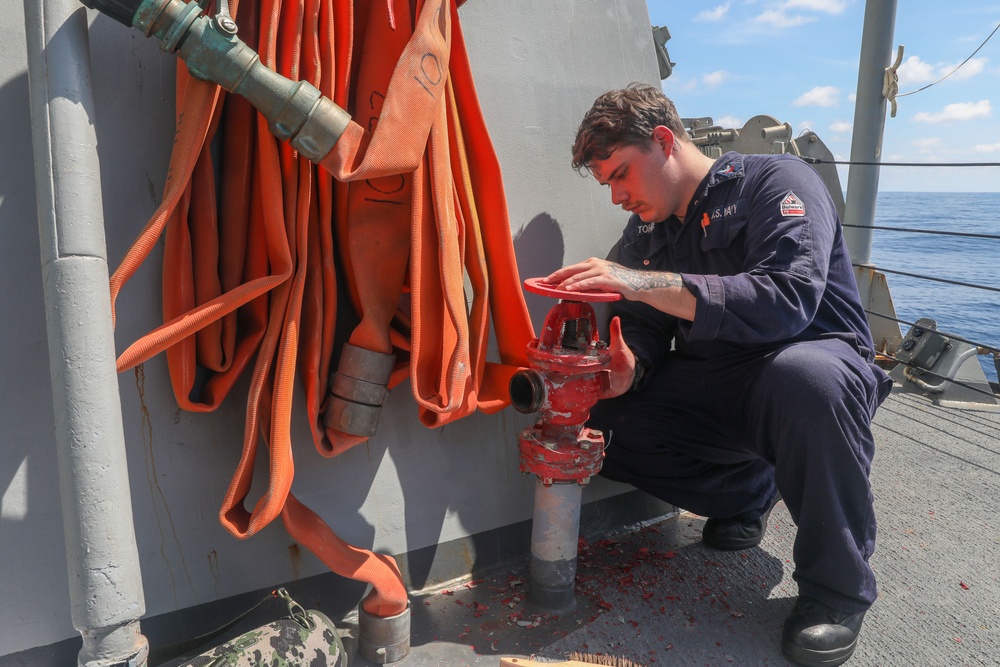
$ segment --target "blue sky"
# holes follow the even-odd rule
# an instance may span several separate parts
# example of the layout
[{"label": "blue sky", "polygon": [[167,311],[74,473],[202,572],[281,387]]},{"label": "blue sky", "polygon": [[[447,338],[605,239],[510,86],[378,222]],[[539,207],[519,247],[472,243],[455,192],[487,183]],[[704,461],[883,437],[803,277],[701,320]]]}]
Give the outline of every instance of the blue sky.
[{"label": "blue sky", "polygon": [[[791,124],[795,135],[808,128],[817,133],[838,159],[849,159],[865,2],[857,0],[647,0],[652,25],[667,25],[672,37],[666,46],[675,65],[673,75],[662,83],[665,93],[674,100],[682,117],[711,116],[717,124],[738,128],[754,115],[765,114]],[[1000,162],[1000,30],[969,61],[944,80],[923,91],[899,98],[896,118],[890,118],[887,109],[882,161],[888,162]],[[899,70],[899,94],[919,89],[950,72],[977,49],[1000,22],[1000,0],[961,0],[950,2],[900,0],[897,10],[894,46],[905,45],[903,64]],[[882,167],[879,189],[890,191],[1000,191],[1000,167],[925,168]],[[842,186],[847,187],[847,167],[841,168]]]}]

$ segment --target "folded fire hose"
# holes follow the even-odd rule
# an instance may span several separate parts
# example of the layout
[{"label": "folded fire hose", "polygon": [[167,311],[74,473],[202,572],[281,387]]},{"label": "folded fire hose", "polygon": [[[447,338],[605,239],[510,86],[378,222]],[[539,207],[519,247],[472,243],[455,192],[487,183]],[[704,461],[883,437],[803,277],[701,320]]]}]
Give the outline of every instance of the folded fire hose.
[{"label": "folded fire hose", "polygon": [[[164,324],[127,348],[117,360],[121,372],[165,351],[176,401],[186,411],[216,410],[245,369],[252,365],[242,455],[220,511],[220,521],[235,537],[247,539],[280,515],[288,532],[336,573],[374,585],[361,607],[371,615],[392,616],[407,608],[406,592],[394,559],[345,544],[319,516],[292,496],[291,404],[296,377],[305,389],[307,415],[318,452],[331,457],[370,437],[387,390],[409,376],[422,423],[437,427],[479,409],[490,413],[506,406],[509,376],[527,363],[526,347],[533,335],[516,268],[499,165],[477,101],[454,2],[450,0],[244,0],[216,6],[210,19],[196,3],[166,0],[102,0],[84,0],[124,23],[139,28],[188,62],[177,70],[176,137],[162,202],[111,278],[112,303],[164,234],[163,291]],[[245,509],[260,439],[269,448],[269,484],[251,512]],[[335,349],[334,328],[344,309],[337,299],[339,275],[359,321],[342,352]],[[501,363],[485,361],[491,319]],[[471,306],[466,300],[465,279],[472,285]],[[332,372],[331,360],[339,351],[340,365]]]}]

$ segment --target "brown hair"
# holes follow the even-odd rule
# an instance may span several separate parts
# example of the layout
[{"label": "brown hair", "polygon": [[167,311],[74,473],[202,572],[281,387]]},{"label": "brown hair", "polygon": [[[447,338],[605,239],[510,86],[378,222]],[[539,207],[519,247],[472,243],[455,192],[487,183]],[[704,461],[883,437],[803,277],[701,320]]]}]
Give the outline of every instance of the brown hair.
[{"label": "brown hair", "polygon": [[635,82],[622,89],[611,90],[599,96],[580,124],[572,150],[572,167],[578,171],[588,169],[592,161],[607,159],[615,149],[621,146],[635,145],[647,149],[655,128],[661,125],[671,130],[679,141],[687,141],[688,137],[673,102],[657,88],[644,83]]}]

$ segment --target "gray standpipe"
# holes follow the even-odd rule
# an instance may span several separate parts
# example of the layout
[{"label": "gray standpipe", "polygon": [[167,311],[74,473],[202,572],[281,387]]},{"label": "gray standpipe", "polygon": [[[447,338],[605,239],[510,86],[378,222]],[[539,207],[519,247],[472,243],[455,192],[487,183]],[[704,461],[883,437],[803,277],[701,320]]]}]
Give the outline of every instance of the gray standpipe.
[{"label": "gray standpipe", "polygon": [[872,229],[877,196],[886,105],[886,100],[882,92],[885,70],[891,63],[896,7],[896,0],[869,0],[866,4],[855,108],[851,154],[851,163],[870,163],[866,164],[850,164],[844,222],[856,226],[845,229],[845,237],[853,263],[865,265],[870,263],[872,244]]},{"label": "gray standpipe", "polygon": [[75,0],[24,0],[38,216],[61,497],[67,553],[72,623],[84,639],[77,665],[88,667],[144,667],[149,646],[138,625],[145,608],[134,528],[115,360],[108,273],[90,71],[87,13]]},{"label": "gray standpipe", "polygon": [[542,612],[556,614],[568,614],[576,608],[575,590],[581,507],[583,485],[575,481],[547,483],[536,475],[535,482],[530,554],[528,600],[531,608]]}]

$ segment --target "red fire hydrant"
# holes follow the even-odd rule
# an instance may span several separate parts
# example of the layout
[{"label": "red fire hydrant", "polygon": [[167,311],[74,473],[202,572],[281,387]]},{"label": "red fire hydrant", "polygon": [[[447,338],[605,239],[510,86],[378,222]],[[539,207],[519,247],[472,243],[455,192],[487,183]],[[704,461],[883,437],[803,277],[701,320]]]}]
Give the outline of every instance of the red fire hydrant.
[{"label": "red fire hydrant", "polygon": [[521,471],[536,475],[528,603],[549,613],[565,613],[575,606],[574,586],[582,488],[601,468],[605,443],[603,434],[584,425],[602,389],[608,387],[610,354],[605,343],[600,340],[594,309],[588,302],[620,300],[619,293],[568,292],[547,286],[538,279],[527,279],[524,285],[529,291],[562,299],[548,313],[540,336],[529,344],[527,352],[531,367],[516,372],[510,383],[511,404],[522,413],[539,413],[537,423],[521,432],[519,447]]}]

